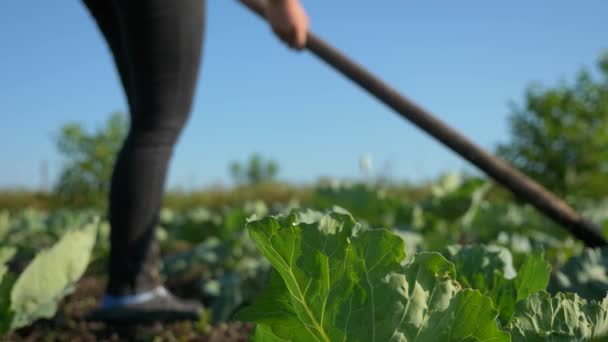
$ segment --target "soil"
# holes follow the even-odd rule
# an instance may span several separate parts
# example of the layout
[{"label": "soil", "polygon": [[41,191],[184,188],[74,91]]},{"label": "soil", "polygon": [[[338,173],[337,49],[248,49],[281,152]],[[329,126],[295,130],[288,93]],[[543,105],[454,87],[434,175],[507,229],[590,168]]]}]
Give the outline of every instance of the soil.
[{"label": "soil", "polygon": [[101,323],[84,321],[84,316],[97,306],[103,292],[105,282],[97,276],[85,276],[78,283],[75,291],[60,302],[56,315],[50,320],[40,320],[29,326],[18,330],[9,335],[0,338],[3,341],[156,341],[210,341],[215,342],[224,341],[247,342],[253,328],[252,324],[240,322],[220,322],[212,326],[190,321],[167,323],[158,322],[150,325],[125,327],[108,325]]}]

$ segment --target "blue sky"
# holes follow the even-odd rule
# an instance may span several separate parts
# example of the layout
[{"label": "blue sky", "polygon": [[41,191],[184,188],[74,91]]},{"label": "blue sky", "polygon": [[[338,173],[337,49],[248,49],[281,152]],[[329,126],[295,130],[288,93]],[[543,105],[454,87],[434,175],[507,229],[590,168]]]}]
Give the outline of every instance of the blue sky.
[{"label": "blue sky", "polygon": [[[208,0],[207,30],[201,72],[191,117],[178,142],[170,168],[168,186],[202,186],[218,182],[229,183],[228,164],[232,159],[245,160],[255,151],[280,161],[282,179],[308,183],[320,176],[360,178],[359,156],[371,154],[375,172],[385,172],[401,179],[420,180],[447,171],[473,167],[351,83],[308,52],[300,53],[288,50],[273,35],[265,23],[234,1]],[[508,138],[509,101],[521,101],[526,86],[534,80],[550,86],[562,79],[570,80],[581,67],[593,68],[600,53],[606,48],[608,1],[484,1],[478,0],[456,1],[302,1],[310,16],[313,31],[409,97],[488,150]],[[103,124],[110,112],[127,110],[107,46],[80,1],[27,1],[5,0],[0,16],[1,59],[0,68],[0,158],[0,187],[41,185],[40,164],[48,160],[52,180],[61,167],[61,158],[52,140],[62,124],[75,120],[91,130]]]}]

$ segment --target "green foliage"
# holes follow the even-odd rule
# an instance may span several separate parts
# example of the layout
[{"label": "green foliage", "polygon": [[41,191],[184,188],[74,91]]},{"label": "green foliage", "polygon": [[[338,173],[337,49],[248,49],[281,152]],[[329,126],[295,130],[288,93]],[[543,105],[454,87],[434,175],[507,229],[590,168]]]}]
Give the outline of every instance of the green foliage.
[{"label": "green foliage", "polygon": [[10,331],[12,323],[14,319],[14,313],[11,309],[10,292],[14,285],[15,278],[12,274],[8,273],[3,276],[0,280],[0,336]]},{"label": "green foliage", "polygon": [[[51,248],[41,250],[20,274],[16,277],[5,269],[0,279],[0,333],[5,333],[28,325],[41,318],[50,318],[54,316],[57,309],[58,302],[65,296],[74,290],[74,285],[80,278],[88,266],[91,252],[95,243],[97,228],[97,222],[93,222],[83,228],[70,230],[65,234]],[[15,256],[15,248],[4,248],[0,250],[2,263]]]},{"label": "green foliage", "polygon": [[0,213],[0,239],[4,239],[4,238],[7,234],[10,228],[10,213],[6,210],[1,210]]},{"label": "green foliage", "polygon": [[183,277],[197,277],[196,285],[200,287],[202,296],[212,299],[213,303],[211,307],[213,322],[228,320],[237,308],[252,301],[255,296],[264,286],[267,279],[269,268],[268,262],[263,258],[247,234],[243,231],[232,238],[224,241],[211,237],[187,251],[165,258],[161,271],[165,278],[172,279]]},{"label": "green foliage", "polygon": [[[524,317],[522,305],[547,288],[550,266],[555,270],[549,292],[566,291],[580,292],[580,297],[602,299],[605,295],[606,266],[602,250],[583,250],[582,246],[532,208],[503,200],[488,200],[487,195],[492,183],[482,179],[447,175],[429,186],[426,197],[409,198],[376,185],[354,184],[323,185],[311,191],[316,210],[307,210],[297,202],[249,201],[250,192],[234,205],[220,205],[179,210],[163,208],[157,233],[164,258],[162,273],[168,286],[181,296],[194,297],[211,304],[205,318],[213,322],[238,319],[257,321],[254,340],[274,341],[319,339],[364,341],[378,340],[441,341],[453,339],[474,340],[510,340],[506,334],[514,329],[531,340],[539,333],[528,320],[548,320],[537,311],[536,318]],[[56,289],[26,305],[23,297],[14,303],[11,299],[17,276],[46,250],[100,214],[95,210],[58,210],[44,212],[31,208],[14,212],[0,210],[0,292],[0,331],[8,331],[16,321],[26,322],[53,315],[57,301],[73,287],[74,279],[64,289],[50,281],[51,274],[64,274],[58,271],[30,275],[30,281],[20,280],[20,286],[32,293],[44,293],[33,288],[42,283]],[[107,261],[109,223],[100,219],[95,235],[96,242],[89,259],[88,274],[98,277],[106,268],[100,266]],[[605,203],[590,201],[577,203],[592,220],[602,223],[608,216]],[[47,271],[71,263],[64,260],[38,264]],[[601,329],[601,322],[592,316],[585,318],[588,330]],[[79,254],[83,245],[72,240],[69,253]],[[578,338],[576,329],[566,330],[565,340]],[[567,286],[555,288],[556,280],[568,280]],[[600,315],[603,311],[582,311]],[[63,321],[63,315],[52,324]]]},{"label": "green foliage", "polygon": [[18,277],[12,288],[10,297],[11,305],[11,310],[15,315],[10,329],[16,329],[27,325],[40,318],[50,318],[55,314],[58,301],[66,295],[73,292],[75,283],[82,276],[88,265],[91,251],[95,243],[97,225],[93,223],[83,229],[68,232],[50,249],[40,251],[34,259]]},{"label": "green foliage", "polygon": [[5,264],[14,256],[16,252],[16,248],[12,247],[0,247],[0,280],[2,280],[2,277],[6,274],[7,270],[7,268]]},{"label": "green foliage", "polygon": [[193,245],[189,250],[166,258],[163,264],[162,273],[168,279],[186,276],[197,279],[196,283],[201,289],[201,295],[212,299],[212,322],[229,319],[236,308],[252,300],[255,294],[261,290],[267,277],[269,267],[244,229],[247,217],[261,217],[267,213],[267,209],[263,202],[250,202],[241,207],[213,211],[202,208],[177,214],[167,209],[163,210],[162,223],[168,236],[165,246],[179,242]]},{"label": "green foliage", "polygon": [[109,117],[105,125],[93,133],[87,133],[80,124],[70,123],[63,126],[57,140],[57,146],[60,153],[65,157],[65,162],[53,192],[56,198],[66,206],[83,206],[104,207],[107,200],[114,163],[128,130],[128,123],[126,117],[120,113],[115,113]]},{"label": "green foliage", "polygon": [[401,265],[405,257],[403,240],[386,229],[369,229],[357,224],[349,214],[334,211],[315,222],[302,222],[296,211],[288,216],[270,217],[248,223],[248,230],[258,247],[273,266],[269,285],[258,297],[254,305],[244,309],[237,314],[238,319],[256,322],[261,329],[253,338],[260,341],[272,338],[296,341],[336,341],[340,340],[357,341],[458,341],[466,339],[508,341],[508,334],[499,330],[495,320],[498,312],[493,309],[490,299],[473,290],[461,290],[455,280],[454,265],[437,253],[421,253],[403,269]]},{"label": "green foliage", "polygon": [[7,246],[9,247],[0,247],[0,265],[4,265],[7,262],[14,256],[16,252],[16,248],[11,246]]},{"label": "green foliage", "polygon": [[[10,214],[6,211],[0,213],[0,246],[8,246],[16,248],[16,254],[17,264],[21,265],[25,262],[30,260],[42,249],[48,248],[58,241],[67,231],[81,227],[92,219],[96,219],[100,215],[96,211],[88,210],[71,210],[63,209],[50,212],[45,212],[33,209],[27,209]],[[94,258],[102,258],[107,255],[108,247],[108,238],[109,228],[106,220],[99,224],[98,235],[99,243],[95,244]],[[5,223],[1,222],[4,217]]]},{"label": "green foliage", "polygon": [[450,246],[446,254],[456,267],[457,279],[462,286],[479,290],[483,294],[489,296],[499,312],[499,317],[503,326],[509,325],[516,303],[527,298],[532,293],[546,290],[549,281],[551,268],[545,260],[541,252],[535,252],[526,257],[525,261],[521,267],[515,271],[509,249],[492,246],[486,246],[481,245],[464,247],[456,246]]},{"label": "green foliage", "polygon": [[230,173],[236,183],[240,185],[256,185],[275,181],[279,171],[279,166],[277,162],[273,160],[265,160],[257,153],[252,155],[247,163],[232,162],[229,167]]},{"label": "green foliage", "polygon": [[161,224],[171,235],[172,239],[186,241],[194,244],[202,242],[211,237],[223,239],[229,239],[235,233],[243,230],[246,222],[246,218],[252,215],[263,216],[269,211],[264,202],[257,201],[255,202],[247,202],[242,207],[223,208],[220,210],[213,211],[209,209],[200,207],[195,209],[182,211],[177,215],[171,210],[166,208],[161,211]]},{"label": "green foliage", "polygon": [[392,227],[404,217],[395,217],[399,215],[403,216],[410,213],[401,211],[404,207],[399,199],[394,196],[390,196],[383,188],[378,188],[366,183],[331,183],[321,185],[316,188],[311,201],[313,207],[319,210],[323,210],[337,206],[344,208],[350,212],[356,217],[360,217],[362,222],[377,226]]},{"label": "green foliage", "polygon": [[40,210],[47,210],[51,208],[51,195],[46,192],[21,189],[0,189],[0,208],[13,212],[25,209],[26,208],[32,208]]},{"label": "green foliage", "polygon": [[590,300],[600,300],[604,298],[608,292],[608,250],[605,248],[587,248],[579,255],[570,258],[566,264],[553,274],[549,288],[549,293],[566,292],[575,292],[583,298]]},{"label": "green foliage", "polygon": [[451,241],[456,241],[465,244],[471,241],[483,241],[488,238],[479,236],[488,232],[486,228],[480,229],[478,221],[491,206],[484,198],[491,185],[488,181],[473,177],[465,178],[457,174],[449,174],[444,176],[435,184],[431,188],[431,195],[418,202],[415,208],[416,214],[413,218],[413,226],[427,234],[428,248],[432,250],[440,249]]},{"label": "green foliage", "polygon": [[512,341],[606,341],[608,337],[608,296],[600,302],[586,300],[573,293],[558,293],[554,298],[545,292],[537,292],[518,304],[515,310],[512,327]]},{"label": "green foliage", "polygon": [[525,98],[525,104],[521,107],[512,106],[512,113],[510,119],[511,141],[499,146],[497,150],[498,154],[542,184],[559,194],[565,195],[602,198],[608,191],[608,183],[606,177],[608,170],[608,112],[608,52],[600,58],[598,64],[600,77],[596,80],[587,69],[581,70],[573,84],[562,83],[552,88],[545,89],[537,85],[528,87]]},{"label": "green foliage", "polygon": [[15,280],[13,274],[7,273],[8,269],[5,264],[7,262],[15,255],[16,249],[13,247],[0,247],[0,336],[10,330],[11,325],[14,315],[10,308],[11,307],[10,296],[10,292]]},{"label": "green foliage", "polygon": [[[435,252],[416,253],[411,262],[403,264],[405,255],[402,240],[386,229],[373,229],[357,224],[348,213],[338,210],[323,216],[293,212],[289,215],[270,216],[249,222],[248,229],[258,247],[273,267],[268,285],[256,298],[255,303],[238,312],[236,319],[257,322],[253,341],[332,341],[336,340],[363,341],[446,341],[457,340],[486,341],[568,341],[603,340],[608,337],[608,296],[601,302],[587,301],[572,293],[558,293],[554,298],[544,291],[549,280],[550,269],[541,252],[532,252],[519,267],[514,267],[508,249],[491,246],[451,246],[446,252],[454,264]],[[497,324],[497,317],[501,322],[502,331]]]}]

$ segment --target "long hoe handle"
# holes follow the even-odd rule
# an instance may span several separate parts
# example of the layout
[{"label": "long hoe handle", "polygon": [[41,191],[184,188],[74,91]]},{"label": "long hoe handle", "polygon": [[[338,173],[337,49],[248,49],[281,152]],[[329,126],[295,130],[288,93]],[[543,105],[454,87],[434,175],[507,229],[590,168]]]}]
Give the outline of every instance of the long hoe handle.
[{"label": "long hoe handle", "polygon": [[[487,152],[407,98],[340,52],[314,34],[309,32],[306,47],[319,58],[339,71],[345,76],[363,88],[408,120],[478,167],[517,196],[531,204],[547,216],[565,228],[574,236],[584,242],[586,246],[593,247],[606,245],[606,241],[600,233],[600,229],[593,223],[583,218],[573,209],[554,194],[519,171],[503,160]],[[263,3],[258,0],[238,0],[243,4],[265,19]]]}]

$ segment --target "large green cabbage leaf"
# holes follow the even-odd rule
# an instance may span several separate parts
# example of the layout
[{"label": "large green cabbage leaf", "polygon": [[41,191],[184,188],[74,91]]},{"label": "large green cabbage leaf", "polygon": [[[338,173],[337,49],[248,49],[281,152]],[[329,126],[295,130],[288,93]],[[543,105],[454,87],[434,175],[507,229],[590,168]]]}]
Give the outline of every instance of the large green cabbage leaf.
[{"label": "large green cabbage leaf", "polygon": [[403,239],[388,230],[364,228],[356,223],[350,215],[342,212],[332,212],[315,222],[300,222],[296,211],[287,216],[268,217],[248,223],[248,230],[258,247],[273,267],[268,287],[257,297],[254,304],[238,312],[235,318],[258,323],[253,340],[262,341],[509,341],[509,335],[498,328],[496,318],[498,313],[493,307],[490,299],[476,290],[461,290],[455,279],[454,265],[437,253],[420,253],[405,267],[400,264],[405,258]]},{"label": "large green cabbage leaf", "polygon": [[93,222],[80,229],[75,229],[66,233],[58,242],[49,249],[40,251],[32,261],[18,277],[12,288],[10,297],[11,309],[14,313],[14,317],[12,321],[11,330],[25,326],[41,318],[51,318],[55,314],[59,300],[73,291],[75,283],[82,275],[88,266],[91,253],[96,238],[97,222]]},{"label": "large green cabbage leaf", "polygon": [[601,301],[588,301],[572,293],[559,293],[552,297],[546,292],[542,291],[531,295],[525,300],[516,305],[511,332],[513,341],[548,341],[552,342],[563,341],[608,341],[608,296]]},{"label": "large green cabbage leaf", "polygon": [[513,266],[512,257],[508,249],[502,247],[489,245],[460,246],[454,245],[447,248],[446,254],[456,267],[457,280],[463,287],[477,289],[483,294],[489,296],[500,313],[499,317],[503,325],[507,325],[512,317],[516,303],[526,298],[532,293],[546,290],[549,281],[551,268],[549,263],[545,261],[541,251],[535,251],[526,256],[522,266],[516,271]]}]

